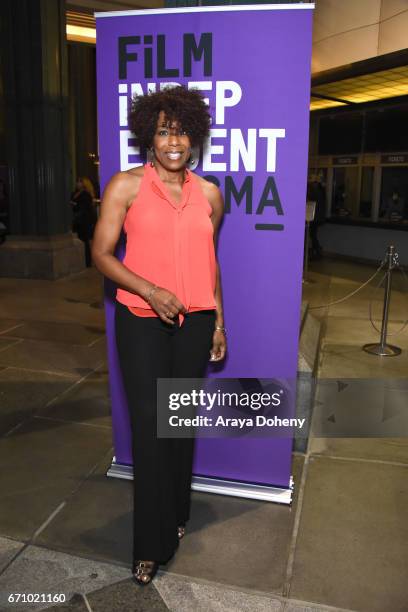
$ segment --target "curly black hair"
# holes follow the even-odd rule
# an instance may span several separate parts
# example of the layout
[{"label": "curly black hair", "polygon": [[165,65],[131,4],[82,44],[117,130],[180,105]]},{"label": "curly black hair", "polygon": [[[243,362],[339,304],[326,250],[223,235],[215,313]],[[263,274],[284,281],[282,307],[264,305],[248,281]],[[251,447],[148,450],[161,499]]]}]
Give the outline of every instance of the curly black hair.
[{"label": "curly black hair", "polygon": [[152,146],[153,138],[156,132],[159,113],[163,111],[167,121],[172,122],[176,120],[189,137],[192,147],[202,146],[204,140],[209,134],[211,120],[208,108],[199,90],[193,89],[188,90],[185,86],[172,86],[159,91],[140,96],[136,96],[132,99],[130,111],[128,117],[128,124],[131,131],[135,136],[138,144],[144,151]]}]

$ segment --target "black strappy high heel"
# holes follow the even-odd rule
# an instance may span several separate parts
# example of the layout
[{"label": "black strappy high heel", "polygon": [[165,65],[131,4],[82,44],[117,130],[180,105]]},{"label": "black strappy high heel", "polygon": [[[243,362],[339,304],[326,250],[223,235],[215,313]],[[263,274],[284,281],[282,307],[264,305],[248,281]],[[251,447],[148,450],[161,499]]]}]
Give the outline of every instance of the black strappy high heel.
[{"label": "black strappy high heel", "polygon": [[132,576],[136,583],[142,586],[145,586],[151,582],[156,574],[159,566],[158,562],[152,561],[134,560],[132,567]]}]

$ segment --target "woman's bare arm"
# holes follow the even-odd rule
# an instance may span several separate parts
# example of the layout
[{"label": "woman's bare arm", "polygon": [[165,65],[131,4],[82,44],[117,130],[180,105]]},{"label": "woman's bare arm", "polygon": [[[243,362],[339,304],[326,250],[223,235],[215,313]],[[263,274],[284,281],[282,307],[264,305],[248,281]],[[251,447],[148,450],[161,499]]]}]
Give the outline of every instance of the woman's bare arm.
[{"label": "woman's bare arm", "polygon": [[[224,208],[222,196],[219,190],[217,188],[217,193],[215,193],[210,201],[213,208],[213,213],[211,218],[214,229],[214,241],[215,249],[217,252],[217,248],[220,224],[224,213],[223,207]],[[218,259],[216,259],[216,280],[215,299],[217,306],[217,314],[216,325],[222,327],[224,326],[223,304],[222,295],[221,273],[219,268]]]},{"label": "woman's bare arm", "polygon": [[[207,198],[213,210],[211,217],[214,231],[214,247],[217,252],[219,229],[224,213],[224,204],[222,195],[218,187],[207,181],[203,180],[202,185],[204,194]],[[224,327],[224,321],[222,291],[221,276],[218,260],[216,258],[216,286],[214,295],[216,304],[216,319],[215,323],[217,327]],[[223,359],[226,353],[226,335],[222,332],[214,331],[213,346],[211,351],[212,361],[219,361]]]},{"label": "woman's bare arm", "polygon": [[95,228],[92,246],[92,258],[98,270],[122,288],[140,296],[146,298],[154,285],[145,279],[135,274],[121,263],[113,254],[120,235],[127,211],[138,192],[141,178],[141,174],[131,174],[124,172],[119,172],[112,177],[105,188],[101,204],[100,215]]}]

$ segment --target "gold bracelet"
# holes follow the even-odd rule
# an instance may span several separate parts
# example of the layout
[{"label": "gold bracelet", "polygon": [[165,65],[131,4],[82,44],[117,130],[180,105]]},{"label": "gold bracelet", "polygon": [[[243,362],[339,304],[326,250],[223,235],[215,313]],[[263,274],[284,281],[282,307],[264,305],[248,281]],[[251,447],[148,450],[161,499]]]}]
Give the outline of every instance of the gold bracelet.
[{"label": "gold bracelet", "polygon": [[148,295],[146,299],[146,301],[149,305],[150,303],[151,297],[152,297],[154,293],[158,288],[157,284],[156,286],[155,284],[151,290],[150,290]]},{"label": "gold bracelet", "polygon": [[221,331],[225,336],[227,335],[226,332],[226,328],[221,326],[215,326],[215,331]]}]

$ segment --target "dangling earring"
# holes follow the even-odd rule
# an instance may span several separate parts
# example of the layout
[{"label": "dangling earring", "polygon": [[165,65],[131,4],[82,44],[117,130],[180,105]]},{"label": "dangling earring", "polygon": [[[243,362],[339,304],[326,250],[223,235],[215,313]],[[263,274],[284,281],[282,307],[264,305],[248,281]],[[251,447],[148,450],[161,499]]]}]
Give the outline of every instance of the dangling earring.
[{"label": "dangling earring", "polygon": [[154,157],[154,150],[152,146],[149,151],[150,151],[150,166],[153,167],[154,167],[154,161],[153,163]]}]

